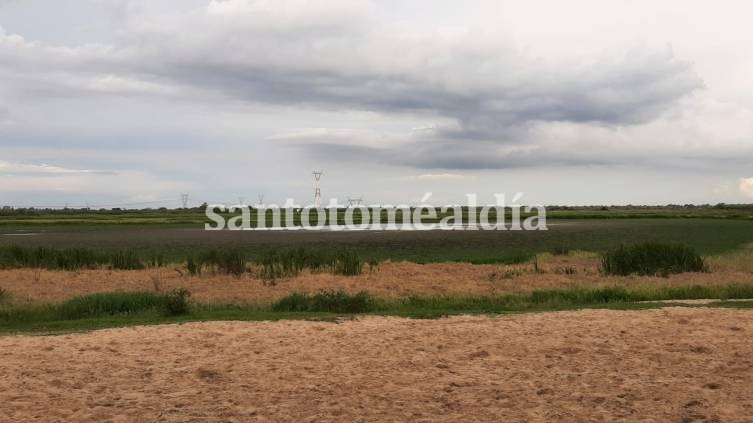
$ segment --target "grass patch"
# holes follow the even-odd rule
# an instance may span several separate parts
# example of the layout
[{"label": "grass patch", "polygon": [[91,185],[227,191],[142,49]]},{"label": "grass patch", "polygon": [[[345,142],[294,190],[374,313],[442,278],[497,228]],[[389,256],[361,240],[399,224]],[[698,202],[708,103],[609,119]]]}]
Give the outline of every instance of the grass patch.
[{"label": "grass patch", "polygon": [[62,320],[82,319],[105,316],[124,315],[134,315],[146,312],[160,312],[167,315],[178,315],[188,313],[189,309],[188,299],[190,295],[190,291],[180,288],[165,294],[158,294],[150,292],[129,292],[99,293],[75,297],[63,303],[52,307],[54,314]]},{"label": "grass patch", "polygon": [[151,293],[105,293],[75,298],[63,304],[7,307],[0,308],[0,332],[49,332],[93,329],[141,324],[152,324],[195,321],[228,320],[329,319],[335,319],[338,315],[367,314],[430,318],[462,314],[496,314],[600,308],[611,309],[646,309],[664,307],[660,301],[705,299],[720,300],[704,306],[716,307],[753,308],[753,301],[728,301],[753,299],[753,284],[747,285],[665,287],[647,286],[591,288],[571,288],[498,296],[433,297],[416,296],[396,299],[375,298],[365,291],[353,294],[342,291],[324,291],[313,294],[292,294],[269,305],[226,305],[188,304],[188,291],[176,291],[163,295]]},{"label": "grass patch", "polygon": [[[239,276],[243,274],[247,271],[246,262],[247,260],[246,255],[241,249],[220,249],[218,250],[211,250],[199,257],[197,265],[200,269],[204,266],[208,266],[219,273],[230,274],[235,276]],[[188,263],[190,273],[191,263]]]},{"label": "grass patch", "polygon": [[[32,226],[19,227],[18,231],[37,234],[23,237],[0,236],[0,245],[17,245],[27,248],[45,247],[59,249],[86,248],[100,254],[124,250],[132,251],[146,266],[162,263],[186,264],[189,258],[193,258],[197,266],[200,257],[214,250],[238,250],[243,252],[248,263],[258,263],[270,251],[284,251],[300,248],[321,252],[327,256],[334,256],[344,251],[351,251],[366,263],[387,261],[424,263],[445,262],[463,262],[483,264],[509,264],[527,262],[535,254],[550,252],[561,255],[581,250],[601,253],[615,249],[621,244],[630,245],[647,241],[680,243],[691,247],[705,256],[722,254],[753,242],[753,220],[701,219],[611,219],[582,219],[566,221],[553,221],[548,231],[413,231],[409,233],[386,231],[376,234],[371,231],[314,232],[301,231],[282,234],[276,231],[204,231],[201,224],[181,227],[174,225],[104,225],[92,221],[90,225]],[[14,227],[0,225],[0,232],[15,233]],[[21,267],[34,267],[33,263]]]},{"label": "grass patch", "polygon": [[603,273],[610,275],[628,275],[632,274],[645,275],[660,275],[665,276],[670,274],[686,272],[704,272],[706,268],[703,258],[692,248],[681,244],[649,242],[627,246],[622,246],[603,254],[601,262],[601,269]]},{"label": "grass patch", "polygon": [[160,308],[164,305],[164,296],[149,292],[123,292],[121,293],[98,293],[75,297],[59,305],[55,309],[57,314],[63,319],[78,319],[109,315],[130,314],[134,314],[150,310],[154,310]]},{"label": "grass patch", "polygon": [[142,269],[146,267],[135,250],[129,249],[123,250],[101,251],[82,247],[60,249],[45,247],[24,247],[16,245],[0,246],[0,268],[43,268],[51,270],[75,270],[108,266],[113,269],[121,269],[125,270]]},{"label": "grass patch", "polygon": [[257,262],[260,267],[260,277],[265,280],[272,281],[281,278],[296,276],[305,269],[316,272],[325,271],[340,275],[353,276],[361,274],[364,262],[356,252],[350,250],[340,251],[333,249],[322,249],[298,247],[286,249],[275,249],[265,252]]},{"label": "grass patch", "polygon": [[287,296],[275,302],[271,307],[272,311],[281,312],[313,312],[350,313],[364,313],[372,311],[376,308],[376,299],[365,291],[354,294],[350,294],[342,290],[338,291],[327,290],[314,294],[301,294],[295,293]]}]

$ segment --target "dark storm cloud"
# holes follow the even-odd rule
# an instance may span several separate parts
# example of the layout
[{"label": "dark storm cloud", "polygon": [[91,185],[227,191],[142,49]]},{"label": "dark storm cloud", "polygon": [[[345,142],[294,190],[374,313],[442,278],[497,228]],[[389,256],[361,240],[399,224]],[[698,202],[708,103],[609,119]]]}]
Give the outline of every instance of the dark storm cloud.
[{"label": "dark storm cloud", "polygon": [[541,148],[534,148],[523,151],[515,151],[505,152],[496,150],[496,142],[473,143],[467,146],[445,141],[430,143],[414,143],[384,148],[326,143],[300,145],[308,154],[323,161],[342,162],[356,161],[405,166],[420,169],[442,169],[467,170],[524,168],[533,166],[540,167],[563,165],[603,165],[624,164],[636,159],[636,157],[624,157],[620,159],[601,157],[597,154],[577,153],[566,154]]},{"label": "dark storm cloud", "polygon": [[[524,57],[515,62],[497,64],[493,57],[473,63],[450,61],[439,68],[430,66],[393,71],[387,62],[376,73],[365,60],[359,64],[359,57],[330,54],[331,62],[308,66],[315,59],[302,56],[298,64],[267,64],[251,59],[238,62],[224,59],[220,49],[214,56],[188,55],[177,58],[150,58],[145,62],[158,64],[140,70],[156,77],[188,86],[212,90],[244,101],[288,105],[304,105],[337,109],[355,109],[391,113],[424,113],[455,119],[462,124],[460,130],[446,134],[464,137],[495,137],[498,131],[510,126],[530,121],[563,121],[614,124],[631,124],[651,121],[677,100],[704,86],[689,64],[678,59],[670,52],[634,52],[609,63],[593,63],[572,68],[559,68],[556,64],[546,65]],[[471,74],[474,67],[497,67],[492,75],[484,75],[484,79],[452,80],[459,75]],[[270,49],[253,50],[245,55],[255,57]],[[523,74],[522,78],[507,79],[506,73]],[[420,57],[412,61],[422,62]]]}]

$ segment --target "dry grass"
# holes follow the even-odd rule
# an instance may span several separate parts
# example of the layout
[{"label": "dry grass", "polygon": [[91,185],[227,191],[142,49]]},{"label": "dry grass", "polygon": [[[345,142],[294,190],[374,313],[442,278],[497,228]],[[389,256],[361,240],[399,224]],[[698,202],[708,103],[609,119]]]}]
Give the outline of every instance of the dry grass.
[{"label": "dry grass", "polygon": [[347,276],[305,272],[296,277],[278,280],[273,287],[249,274],[240,278],[224,275],[205,274],[200,276],[190,276],[186,273],[164,268],[128,271],[94,270],[68,272],[32,269],[0,270],[0,286],[10,294],[14,302],[61,302],[74,296],[98,292],[129,291],[167,291],[180,287],[189,288],[195,300],[208,303],[269,303],[294,292],[303,293],[314,293],[323,289],[342,289],[353,294],[365,290],[376,296],[391,298],[413,295],[489,295],[532,292],[538,290],[583,286],[598,287],[619,285],[623,286],[652,284],[659,286],[698,285],[725,285],[733,283],[753,283],[753,249],[747,249],[735,253],[707,258],[711,273],[685,273],[668,277],[606,276],[599,273],[599,259],[596,254],[576,251],[566,255],[542,254],[529,263],[509,265],[475,265],[459,263],[422,264],[385,262],[371,272],[356,276]]},{"label": "dry grass", "polygon": [[4,404],[2,421],[338,421],[399,421],[446,422],[469,421],[599,422],[603,421],[718,422],[753,421],[753,397],[749,394],[753,379],[753,314],[746,310],[668,308],[661,310],[635,311],[592,310],[492,317],[458,317],[432,320],[368,317],[334,323],[301,321],[259,322],[218,322],[126,328],[56,336],[0,336],[0,404]]},{"label": "dry grass", "polygon": [[706,262],[712,272],[720,272],[731,271],[747,273],[753,273],[753,245],[751,245],[746,248],[734,252],[719,256],[714,256],[707,258]]}]

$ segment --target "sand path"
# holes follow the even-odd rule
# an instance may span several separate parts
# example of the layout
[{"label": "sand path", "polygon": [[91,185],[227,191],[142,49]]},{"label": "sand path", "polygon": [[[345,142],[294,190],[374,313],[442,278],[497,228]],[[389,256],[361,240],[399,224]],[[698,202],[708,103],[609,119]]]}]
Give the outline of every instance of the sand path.
[{"label": "sand path", "polygon": [[0,344],[0,421],[459,421],[753,421],[753,312],[740,310],[669,308],[660,310],[636,311],[593,310],[494,317],[457,317],[435,320],[370,317],[338,323],[292,321],[272,322],[216,322],[117,329],[57,336],[2,336]]}]

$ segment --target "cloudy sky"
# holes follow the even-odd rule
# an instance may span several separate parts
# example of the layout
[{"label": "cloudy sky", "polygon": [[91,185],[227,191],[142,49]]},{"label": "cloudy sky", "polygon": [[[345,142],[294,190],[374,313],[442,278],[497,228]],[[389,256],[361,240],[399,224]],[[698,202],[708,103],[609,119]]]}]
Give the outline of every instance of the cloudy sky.
[{"label": "cloudy sky", "polygon": [[746,1],[537,1],[335,0],[0,0],[0,205],[178,205],[181,191],[190,193],[191,202],[254,202],[260,193],[269,204],[292,196],[301,203],[311,202],[311,169],[323,169],[323,197],[363,196],[368,203],[419,202],[427,190],[433,203],[460,202],[468,192],[490,201],[493,193],[524,192],[523,203],[566,204],[639,204],[753,202],[753,3]]}]

